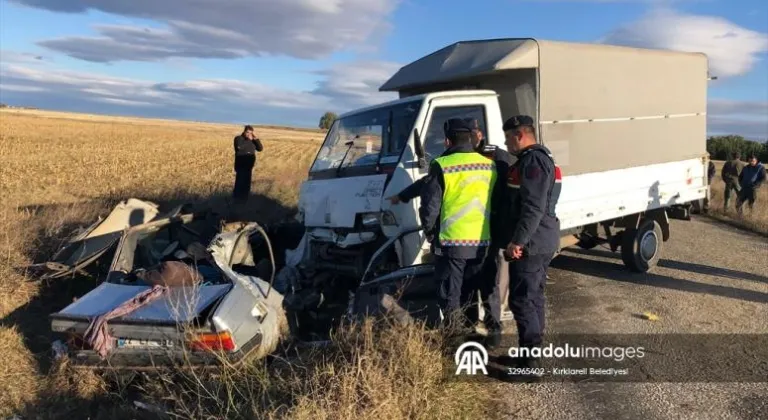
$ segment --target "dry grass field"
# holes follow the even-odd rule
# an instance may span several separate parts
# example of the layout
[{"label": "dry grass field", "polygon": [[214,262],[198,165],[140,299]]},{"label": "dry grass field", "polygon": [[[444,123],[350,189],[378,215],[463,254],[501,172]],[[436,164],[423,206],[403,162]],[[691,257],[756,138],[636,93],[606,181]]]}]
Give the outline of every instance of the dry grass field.
[{"label": "dry grass field", "polygon": [[[442,342],[415,328],[377,330],[368,325],[344,330],[324,352],[310,354],[279,369],[261,362],[217,375],[195,376],[144,376],[140,388],[128,387],[122,378],[78,372],[51,357],[48,315],[94,287],[97,280],[82,277],[37,283],[23,268],[29,264],[46,261],[75,228],[92,222],[109,211],[119,201],[131,197],[154,201],[164,208],[184,201],[225,210],[233,181],[232,140],[242,127],[213,124],[67,114],[41,111],[2,110],[0,114],[0,335],[0,419],[18,413],[24,418],[149,418],[155,414],[134,408],[133,402],[140,398],[182,418],[381,418],[487,417],[490,396],[469,384],[443,384],[440,380]],[[321,131],[270,127],[256,127],[265,147],[254,174],[252,197],[243,215],[254,220],[267,221],[289,216],[297,200],[298,188],[325,134]]]},{"label": "dry grass field", "polygon": [[753,209],[750,211],[745,202],[743,208],[743,213],[740,217],[735,209],[736,199],[735,195],[731,196],[728,209],[724,209],[724,184],[721,177],[721,172],[724,162],[716,162],[717,174],[713,180],[713,184],[711,188],[710,216],[725,222],[757,232],[768,235],[768,184],[759,189],[757,199]]}]

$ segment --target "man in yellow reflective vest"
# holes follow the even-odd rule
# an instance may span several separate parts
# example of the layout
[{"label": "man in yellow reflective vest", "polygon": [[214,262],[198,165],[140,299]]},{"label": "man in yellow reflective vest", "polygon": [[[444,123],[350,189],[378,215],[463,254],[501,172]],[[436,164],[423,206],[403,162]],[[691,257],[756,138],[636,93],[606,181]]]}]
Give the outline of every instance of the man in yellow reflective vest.
[{"label": "man in yellow reflective vest", "polygon": [[460,309],[466,308],[476,289],[483,263],[491,238],[490,210],[492,193],[497,177],[494,162],[475,151],[472,140],[472,127],[465,120],[456,118],[446,121],[444,126],[446,151],[431,163],[429,175],[421,191],[420,220],[428,239],[434,247],[435,261],[435,274],[439,283],[438,301],[444,317],[452,324],[457,322],[462,326],[469,326],[466,318]]}]

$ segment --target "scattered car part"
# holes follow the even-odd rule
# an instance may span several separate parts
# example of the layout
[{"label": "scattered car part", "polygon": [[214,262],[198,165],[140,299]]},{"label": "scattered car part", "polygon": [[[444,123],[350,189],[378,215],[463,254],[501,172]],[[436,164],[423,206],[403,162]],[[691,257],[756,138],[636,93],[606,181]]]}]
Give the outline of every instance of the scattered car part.
[{"label": "scattered car part", "polygon": [[83,231],[75,234],[49,261],[41,264],[35,264],[29,267],[34,272],[39,273],[38,278],[43,279],[52,279],[64,277],[79,272],[102,257],[114,248],[125,229],[148,222],[158,215],[158,206],[151,202],[131,198],[119,203],[106,218],[97,221]]}]

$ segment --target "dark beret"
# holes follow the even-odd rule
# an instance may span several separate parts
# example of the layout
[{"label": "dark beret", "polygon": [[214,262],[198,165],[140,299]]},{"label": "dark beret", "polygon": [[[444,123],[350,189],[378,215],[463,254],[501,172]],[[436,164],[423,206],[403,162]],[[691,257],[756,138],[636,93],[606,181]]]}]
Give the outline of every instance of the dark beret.
[{"label": "dark beret", "polygon": [[510,118],[504,122],[503,127],[503,131],[515,130],[522,126],[529,126],[534,127],[534,121],[532,117],[525,115],[518,115]]},{"label": "dark beret", "polygon": [[447,137],[451,137],[452,133],[465,132],[472,132],[472,127],[466,120],[458,118],[453,118],[448,120],[444,124],[444,132]]}]

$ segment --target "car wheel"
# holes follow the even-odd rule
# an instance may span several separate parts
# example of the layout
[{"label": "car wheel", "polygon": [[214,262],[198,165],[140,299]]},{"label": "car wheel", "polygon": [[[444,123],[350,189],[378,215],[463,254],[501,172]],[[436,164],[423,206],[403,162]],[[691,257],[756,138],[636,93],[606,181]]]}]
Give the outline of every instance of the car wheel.
[{"label": "car wheel", "polygon": [[657,265],[662,252],[663,244],[661,225],[654,220],[650,219],[646,219],[642,221],[637,229],[628,229],[623,233],[622,238],[621,253],[624,264],[632,271],[643,273],[647,272]]}]

